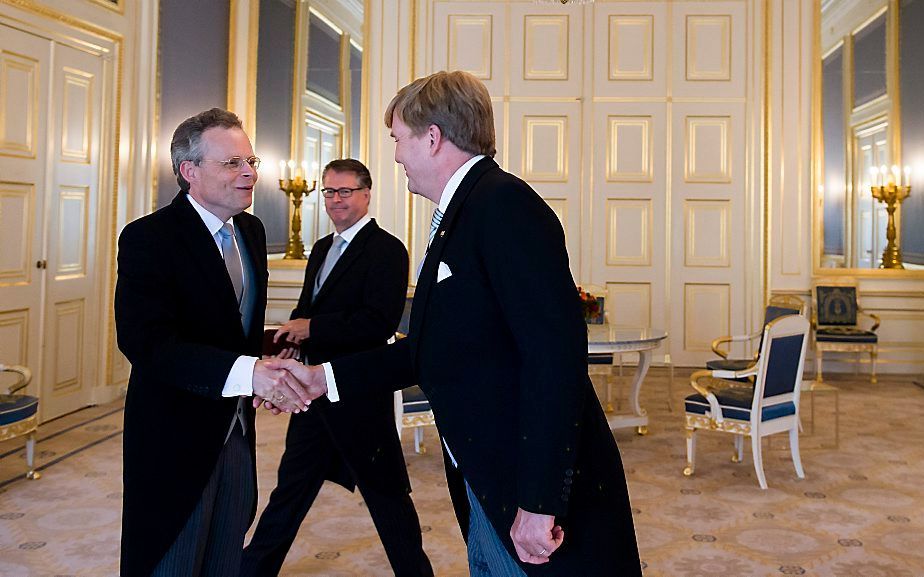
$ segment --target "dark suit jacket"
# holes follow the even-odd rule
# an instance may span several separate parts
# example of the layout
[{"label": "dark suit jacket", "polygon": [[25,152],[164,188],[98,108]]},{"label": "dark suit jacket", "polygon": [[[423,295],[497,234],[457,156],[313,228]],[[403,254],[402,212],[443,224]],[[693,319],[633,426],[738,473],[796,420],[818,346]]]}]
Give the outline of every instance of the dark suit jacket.
[{"label": "dark suit jacket", "polygon": [[[123,452],[124,468],[121,575],[148,575],[175,539],[199,499],[221,451],[237,405],[237,397],[221,397],[222,388],[233,364],[240,355],[259,356],[266,299],[267,271],[264,227],[257,217],[243,212],[233,218],[242,235],[253,271],[257,293],[250,326],[245,334],[232,284],[215,241],[182,191],[170,205],[127,225],[120,235],[115,310],[119,347],[133,365],[125,404]],[[249,443],[254,448],[253,409],[247,411]]]},{"label": "dark suit jacket", "polygon": [[[386,347],[332,363],[342,400],[369,394],[369,384],[396,388],[418,382],[428,396],[440,430],[460,468],[447,467],[450,489],[463,532],[467,530],[468,506],[460,476],[467,480],[513,559],[517,559],[509,533],[517,508],[555,516],[565,529],[565,543],[545,565],[521,565],[528,575],[641,575],[625,479],[617,449],[586,371],[587,334],[568,261],[562,228],[552,210],[526,183],[500,169],[491,158],[477,162],[461,183],[449,205],[423,265],[413,304],[408,338]],[[437,283],[438,263],[447,264],[452,275]]]},{"label": "dark suit jacket", "polygon": [[[303,342],[302,351],[308,363],[315,365],[349,354],[383,346],[394,333],[402,315],[406,296],[408,272],[408,253],[401,241],[380,228],[373,219],[359,231],[347,247],[314,299],[311,293],[318,273],[331,247],[333,234],[318,240],[310,252],[302,293],[290,318],[310,318],[310,338]],[[352,401],[332,404],[325,397],[314,402],[306,414],[292,415],[292,419],[308,419],[318,426],[326,428],[342,458],[325,476],[350,490],[354,489],[354,475],[372,486],[387,486],[410,492],[410,485],[395,427],[392,393],[384,390]]]}]

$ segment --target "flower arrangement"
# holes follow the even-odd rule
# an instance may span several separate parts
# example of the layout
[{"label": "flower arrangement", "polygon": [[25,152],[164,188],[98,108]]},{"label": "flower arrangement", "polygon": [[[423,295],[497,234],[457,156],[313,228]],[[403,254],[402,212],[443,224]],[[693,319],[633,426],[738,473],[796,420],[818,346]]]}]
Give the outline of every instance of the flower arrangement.
[{"label": "flower arrangement", "polygon": [[585,291],[582,287],[578,286],[577,291],[580,299],[584,320],[589,324],[601,324],[604,322],[603,307],[603,297],[596,297],[589,292]]}]

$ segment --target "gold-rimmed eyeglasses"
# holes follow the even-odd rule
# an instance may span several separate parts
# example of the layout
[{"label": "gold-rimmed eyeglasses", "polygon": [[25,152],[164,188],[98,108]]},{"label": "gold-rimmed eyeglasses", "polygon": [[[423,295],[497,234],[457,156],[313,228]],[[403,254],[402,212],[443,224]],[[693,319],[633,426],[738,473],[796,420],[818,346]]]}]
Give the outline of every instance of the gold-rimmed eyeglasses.
[{"label": "gold-rimmed eyeglasses", "polygon": [[220,164],[229,169],[235,171],[239,171],[244,167],[245,163],[250,166],[255,170],[259,169],[261,163],[261,159],[255,156],[245,158],[237,156],[234,156],[226,160],[220,160],[202,159],[197,162],[212,162]]},{"label": "gold-rimmed eyeglasses", "polygon": [[365,186],[359,186],[361,187],[351,188],[346,187],[340,188],[322,188],[321,192],[325,198],[333,198],[335,193],[339,195],[342,199],[346,199],[352,196],[353,192],[365,189]]}]

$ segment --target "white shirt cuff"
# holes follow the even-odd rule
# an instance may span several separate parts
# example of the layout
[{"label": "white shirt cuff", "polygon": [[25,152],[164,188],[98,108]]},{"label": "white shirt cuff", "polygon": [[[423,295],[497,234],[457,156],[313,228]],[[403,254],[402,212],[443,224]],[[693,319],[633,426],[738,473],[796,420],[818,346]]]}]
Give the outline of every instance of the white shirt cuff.
[{"label": "white shirt cuff", "polygon": [[330,363],[325,362],[322,365],[326,378],[328,391],[327,392],[327,396],[330,402],[338,402],[340,399],[332,367]]},{"label": "white shirt cuff", "polygon": [[257,357],[245,356],[240,356],[235,361],[229,373],[222,391],[222,397],[247,396],[253,395],[253,373]]}]

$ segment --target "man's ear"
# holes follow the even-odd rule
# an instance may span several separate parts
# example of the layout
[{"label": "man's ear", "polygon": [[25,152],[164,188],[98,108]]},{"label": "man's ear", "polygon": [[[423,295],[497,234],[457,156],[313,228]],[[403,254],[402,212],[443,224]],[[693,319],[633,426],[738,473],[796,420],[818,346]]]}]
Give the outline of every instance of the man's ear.
[{"label": "man's ear", "polygon": [[193,161],[185,160],[180,163],[179,170],[180,174],[188,183],[192,183],[194,180],[198,180],[198,170],[199,168]]},{"label": "man's ear", "polygon": [[432,123],[428,128],[427,136],[429,139],[429,148],[431,155],[437,153],[442,146],[443,140],[440,127]]}]

